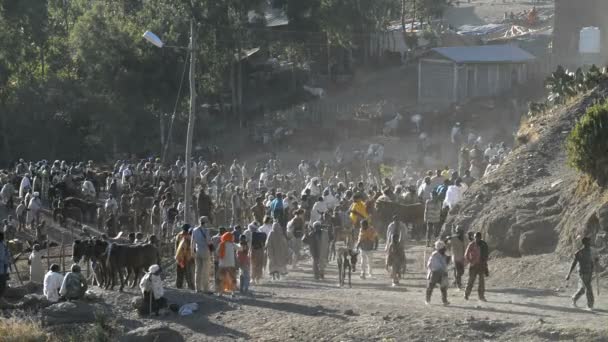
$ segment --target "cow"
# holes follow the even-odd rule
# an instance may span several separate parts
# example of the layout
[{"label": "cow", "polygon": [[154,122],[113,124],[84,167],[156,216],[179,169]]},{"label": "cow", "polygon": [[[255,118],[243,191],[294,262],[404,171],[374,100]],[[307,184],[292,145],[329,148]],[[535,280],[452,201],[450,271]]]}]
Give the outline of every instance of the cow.
[{"label": "cow", "polygon": [[74,207],[79,208],[82,212],[83,217],[83,221],[94,222],[95,220],[97,209],[98,207],[96,203],[79,198],[75,197],[68,197],[64,199],[64,207],[67,208]]},{"label": "cow", "polygon": [[417,227],[424,226],[424,211],[425,207],[424,204],[420,203],[408,205],[402,205],[397,203],[384,201],[378,201],[376,204],[376,212],[373,216],[373,219],[375,227],[387,227],[388,223],[392,220],[393,216],[397,216],[401,222]]},{"label": "cow", "polygon": [[53,209],[53,222],[58,223],[63,227],[67,227],[68,219],[73,220],[76,224],[77,227],[82,227],[83,223],[83,214],[80,208],[76,207],[68,207],[64,208],[57,208]]},{"label": "cow", "polygon": [[106,255],[109,243],[105,241],[97,239],[89,239],[87,240],[74,240],[72,248],[72,254],[74,263],[78,263],[83,259],[88,262],[88,261],[92,261],[96,283],[101,287],[109,281],[107,269],[107,259]]},{"label": "cow", "polygon": [[[161,264],[160,255],[156,247],[151,244],[132,245],[124,244],[110,243],[107,253],[107,259],[106,263],[108,270],[109,279],[106,285],[106,289],[113,289],[116,282],[116,276],[118,275],[120,282],[120,290],[122,293],[126,281],[131,273],[135,274],[132,287],[136,287],[139,277],[140,271],[145,269],[154,264]],[[123,272],[125,268],[128,274],[123,278]]]}]

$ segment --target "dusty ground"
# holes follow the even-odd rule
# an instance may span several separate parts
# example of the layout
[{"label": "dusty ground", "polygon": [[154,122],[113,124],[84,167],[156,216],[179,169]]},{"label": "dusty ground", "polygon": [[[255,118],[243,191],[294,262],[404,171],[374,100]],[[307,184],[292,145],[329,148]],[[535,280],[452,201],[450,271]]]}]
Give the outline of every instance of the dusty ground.
[{"label": "dusty ground", "polygon": [[[539,341],[608,341],[608,304],[601,298],[597,301],[595,313],[569,307],[569,297],[576,282],[566,283],[562,281],[567,264],[549,257],[532,260],[522,259],[500,259],[491,263],[491,272],[495,273],[504,268],[521,269],[521,262],[552,265],[547,274],[554,273],[559,284],[570,287],[557,289],[557,283],[535,282],[548,276],[533,272],[530,286],[517,287],[519,275],[513,273],[514,282],[509,282],[509,273],[504,271],[500,277],[488,279],[487,303],[477,302],[475,291],[470,301],[464,301],[462,292],[455,289],[449,291],[450,307],[441,306],[438,289],[434,295],[431,307],[424,304],[425,279],[421,266],[423,247],[416,246],[408,249],[408,273],[400,287],[392,287],[382,266],[384,253],[377,252],[374,259],[375,279],[362,280],[355,274],[352,288],[337,288],[337,274],[335,263],[331,264],[325,281],[314,281],[309,263],[304,264],[302,271],[290,273],[288,279],[254,286],[252,296],[230,298],[196,295],[188,291],[168,289],[169,302],[179,303],[198,302],[202,310],[189,317],[182,317],[172,314],[161,318],[139,319],[128,305],[135,293],[102,292],[107,301],[119,308],[116,312],[116,321],[125,331],[142,326],[162,322],[181,332],[188,341],[218,341],[241,340],[270,341]],[[584,298],[579,304],[584,305]]]}]

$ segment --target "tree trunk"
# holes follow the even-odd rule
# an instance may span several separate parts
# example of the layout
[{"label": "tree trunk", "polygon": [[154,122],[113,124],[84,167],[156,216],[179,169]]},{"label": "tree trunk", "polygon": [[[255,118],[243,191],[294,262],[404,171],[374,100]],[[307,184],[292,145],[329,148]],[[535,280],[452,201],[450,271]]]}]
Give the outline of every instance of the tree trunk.
[{"label": "tree trunk", "polygon": [[401,19],[402,31],[405,35],[406,29],[406,21],[405,23],[406,15],[406,0],[402,0],[401,5]]},{"label": "tree trunk", "polygon": [[233,61],[231,62],[230,77],[231,99],[232,104],[231,109],[231,110],[233,117],[237,117],[237,99],[236,78],[235,62]]},{"label": "tree trunk", "polygon": [[164,114],[162,113],[159,114],[160,134],[160,138],[161,156],[162,156],[164,151],[165,141],[165,129]]},{"label": "tree trunk", "polygon": [[238,46],[238,58],[237,81],[237,85],[238,93],[237,91],[238,111],[238,119],[239,127],[242,127],[243,105],[243,81],[242,58],[242,50],[241,33],[239,30],[238,34],[238,38],[237,42]]},{"label": "tree trunk", "polygon": [[44,52],[44,48],[42,44],[40,47],[40,57],[41,69],[42,79],[44,79],[45,75],[45,63]]},{"label": "tree trunk", "polygon": [[3,153],[5,157],[7,164],[12,160],[11,149],[9,143],[8,132],[7,119],[7,115],[6,111],[4,111],[5,107],[5,103],[3,98],[0,98],[0,107],[4,112],[4,113],[0,115],[0,132],[3,138],[2,145],[3,143]]},{"label": "tree trunk", "polygon": [[416,0],[413,0],[413,4],[412,19],[412,25],[411,30],[412,34],[414,32],[414,28],[415,24],[417,11],[416,4]]}]

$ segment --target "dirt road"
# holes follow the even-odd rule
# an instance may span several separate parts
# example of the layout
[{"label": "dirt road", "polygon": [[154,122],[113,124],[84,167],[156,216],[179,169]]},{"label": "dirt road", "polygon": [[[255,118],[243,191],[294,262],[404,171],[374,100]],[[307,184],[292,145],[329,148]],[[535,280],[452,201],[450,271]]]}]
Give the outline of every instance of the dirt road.
[{"label": "dirt road", "polygon": [[[275,282],[269,282],[253,287],[253,296],[226,298],[198,295],[185,291],[168,289],[169,301],[179,303],[198,302],[202,310],[191,316],[183,317],[172,315],[158,319],[139,319],[128,306],[134,293],[104,293],[107,300],[121,308],[116,322],[127,330],[161,321],[182,333],[188,341],[252,340],[257,341],[506,341],[608,341],[608,308],[605,300],[598,299],[594,313],[570,307],[569,292],[552,289],[513,288],[506,284],[495,284],[492,278],[488,279],[487,303],[477,302],[475,291],[470,301],[464,301],[462,292],[455,289],[449,289],[450,307],[441,306],[439,290],[435,291],[431,306],[424,305],[425,275],[421,268],[423,247],[408,248],[408,274],[400,287],[392,287],[383,266],[383,252],[377,252],[374,259],[375,279],[362,280],[355,274],[352,288],[338,288],[335,263],[331,264],[325,281],[314,281],[310,265],[304,264],[302,271],[290,273],[288,279]],[[579,304],[584,305],[584,297]]]}]

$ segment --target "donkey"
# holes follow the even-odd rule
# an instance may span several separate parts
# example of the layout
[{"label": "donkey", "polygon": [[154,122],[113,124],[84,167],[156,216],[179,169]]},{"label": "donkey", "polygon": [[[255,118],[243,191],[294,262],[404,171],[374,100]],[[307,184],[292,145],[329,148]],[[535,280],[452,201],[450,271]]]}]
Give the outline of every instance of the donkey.
[{"label": "donkey", "polygon": [[357,259],[359,252],[352,249],[344,248],[339,248],[337,252],[337,261],[339,273],[339,285],[340,287],[344,286],[345,278],[348,273],[348,283],[349,287],[352,287],[351,282],[351,277],[353,272],[356,272],[356,267]]}]

